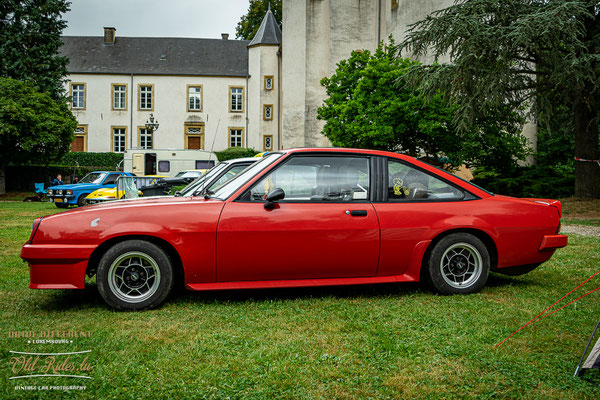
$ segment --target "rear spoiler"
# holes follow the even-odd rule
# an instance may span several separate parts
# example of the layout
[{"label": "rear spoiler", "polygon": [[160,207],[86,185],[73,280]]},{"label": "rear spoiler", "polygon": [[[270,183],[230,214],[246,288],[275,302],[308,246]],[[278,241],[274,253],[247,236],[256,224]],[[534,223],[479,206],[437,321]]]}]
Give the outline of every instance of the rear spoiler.
[{"label": "rear spoiler", "polygon": [[525,198],[522,200],[526,200],[538,203],[544,204],[555,207],[558,211],[559,215],[559,218],[562,218],[562,206],[560,201],[552,199],[548,199],[530,198]]}]

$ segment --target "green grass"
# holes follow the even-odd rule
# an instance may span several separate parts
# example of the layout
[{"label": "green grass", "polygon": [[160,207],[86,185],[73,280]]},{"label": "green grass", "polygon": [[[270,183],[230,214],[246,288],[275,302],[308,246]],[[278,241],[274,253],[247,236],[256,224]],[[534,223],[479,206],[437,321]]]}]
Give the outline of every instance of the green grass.
[{"label": "green grass", "polygon": [[[572,236],[568,247],[557,252],[551,261],[522,278],[492,275],[482,292],[471,296],[438,296],[416,284],[398,284],[321,288],[175,293],[161,309],[140,313],[113,312],[102,301],[92,280],[85,291],[40,291],[28,289],[28,267],[19,258],[20,245],[27,240],[33,217],[58,211],[51,203],[0,203],[0,274],[1,325],[0,350],[3,357],[0,398],[94,398],[143,399],[147,398],[270,399],[464,398],[493,398],[584,399],[600,398],[600,374],[593,370],[582,380],[571,375],[600,312],[599,291],[518,333],[496,350],[493,346],[600,268],[600,239]],[[8,350],[60,352],[90,350],[93,381],[59,378],[28,378],[19,384],[86,384],[87,390],[75,392],[15,392]],[[26,339],[8,338],[8,331],[91,331],[91,338],[75,338],[73,344],[28,344]],[[580,295],[600,285],[600,275],[579,291]]]},{"label": "green grass", "polygon": [[600,227],[600,219],[585,219],[567,218],[563,218],[562,220],[562,224],[565,225],[578,225],[593,226]]}]

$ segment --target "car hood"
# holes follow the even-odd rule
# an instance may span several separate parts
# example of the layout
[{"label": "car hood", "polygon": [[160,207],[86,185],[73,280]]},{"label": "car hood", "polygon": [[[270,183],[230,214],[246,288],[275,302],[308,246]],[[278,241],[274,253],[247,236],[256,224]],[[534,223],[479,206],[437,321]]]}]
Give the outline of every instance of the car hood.
[{"label": "car hood", "polygon": [[76,184],[69,184],[52,186],[48,187],[48,189],[57,190],[65,190],[69,189],[74,190],[78,190],[97,189],[99,185],[100,184],[86,183],[80,183]]}]

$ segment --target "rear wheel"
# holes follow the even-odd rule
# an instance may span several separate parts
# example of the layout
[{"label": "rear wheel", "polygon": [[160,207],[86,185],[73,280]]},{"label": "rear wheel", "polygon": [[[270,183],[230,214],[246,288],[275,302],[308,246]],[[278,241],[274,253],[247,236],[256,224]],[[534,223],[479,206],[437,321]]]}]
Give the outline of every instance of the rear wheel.
[{"label": "rear wheel", "polygon": [[111,306],[119,310],[130,310],[128,311],[151,309],[160,305],[170,293],[173,285],[173,270],[171,261],[166,253],[159,247],[152,243],[140,240],[130,240],[113,245],[102,257],[98,266],[97,277],[97,283],[99,292],[105,301]]},{"label": "rear wheel", "polygon": [[442,294],[465,294],[477,292],[484,286],[489,274],[490,264],[489,252],[481,240],[469,233],[455,233],[445,237],[436,244],[432,251],[428,262],[427,275],[428,280],[433,287]]}]

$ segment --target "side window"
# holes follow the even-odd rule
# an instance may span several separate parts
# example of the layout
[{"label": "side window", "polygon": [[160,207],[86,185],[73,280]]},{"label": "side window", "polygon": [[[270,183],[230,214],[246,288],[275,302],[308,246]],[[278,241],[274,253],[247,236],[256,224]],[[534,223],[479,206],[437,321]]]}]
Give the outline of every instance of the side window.
[{"label": "side window", "polygon": [[392,160],[388,160],[388,200],[392,202],[419,200],[460,200],[464,198],[464,193],[460,190],[449,184],[427,173],[406,164]]},{"label": "side window", "polygon": [[285,193],[284,201],[315,202],[338,202],[367,201],[369,190],[369,163],[367,158],[353,157],[300,157],[293,158],[258,182],[250,191],[249,200],[262,202],[270,191],[276,188],[282,188]]},{"label": "side window", "polygon": [[105,185],[112,184],[116,184],[115,183],[117,179],[120,175],[118,174],[111,174],[105,179],[104,184]]}]

